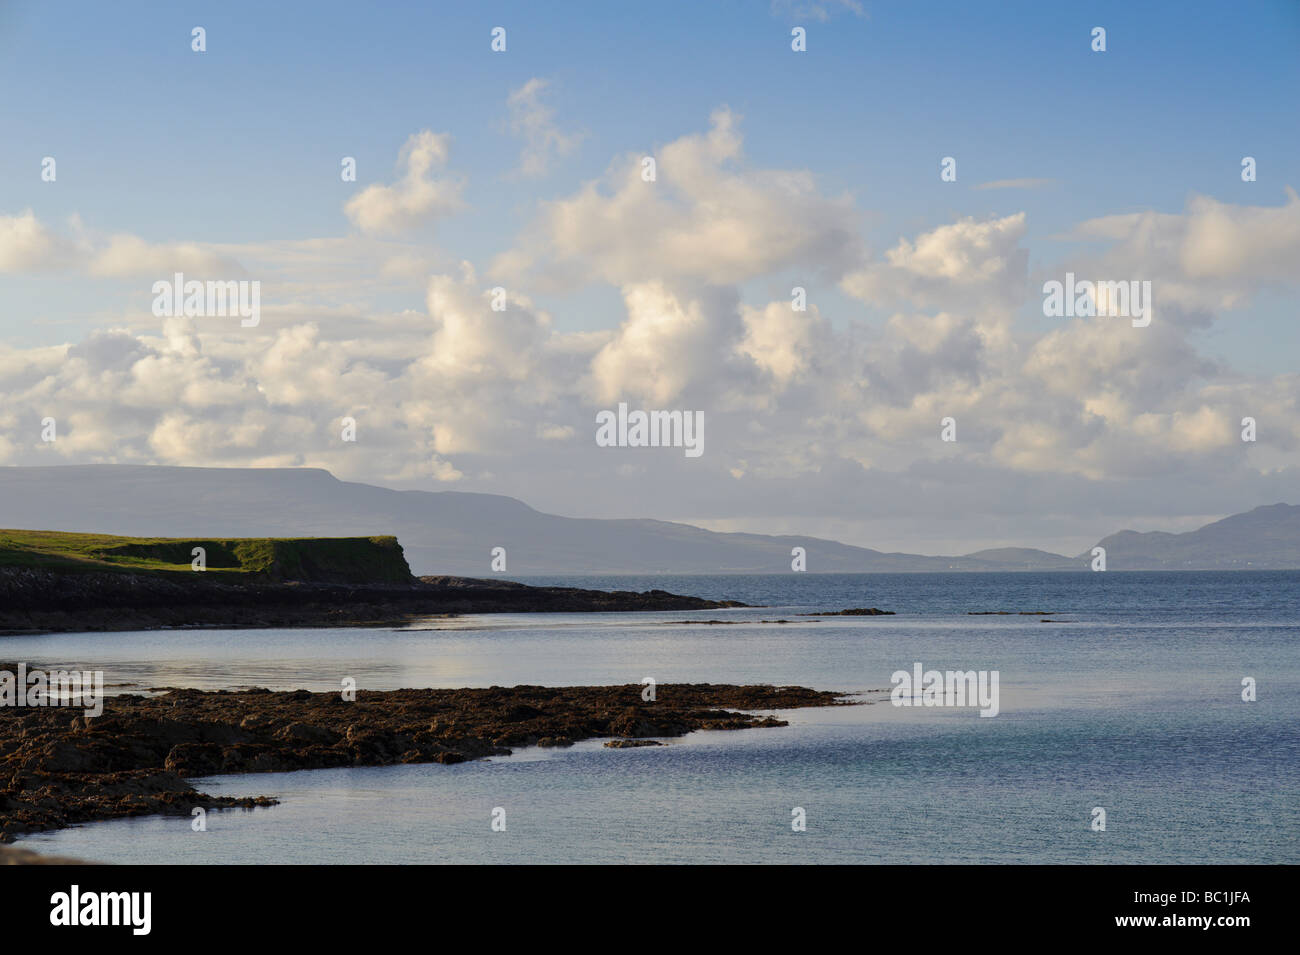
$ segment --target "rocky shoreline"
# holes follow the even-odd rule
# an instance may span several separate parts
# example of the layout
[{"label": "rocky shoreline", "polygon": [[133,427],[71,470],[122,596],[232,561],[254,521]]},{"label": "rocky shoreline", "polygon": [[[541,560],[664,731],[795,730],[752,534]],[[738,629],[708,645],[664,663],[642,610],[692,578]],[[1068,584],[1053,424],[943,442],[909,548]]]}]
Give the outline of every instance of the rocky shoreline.
[{"label": "rocky shoreline", "polygon": [[198,792],[186,779],[201,776],[404,763],[451,763],[510,754],[513,747],[567,746],[581,740],[609,737],[617,749],[656,737],[678,737],[695,730],[785,726],[784,720],[747,711],[849,705],[843,694],[804,688],[710,684],[659,684],[654,702],[642,700],[642,685],[357,691],[351,702],[337,692],[205,691],[178,689],[155,696],[123,695],[106,698],[102,716],[87,719],[80,710],[61,707],[0,708],[0,842],[12,841],[15,835],[96,821],[157,814],[190,815],[192,810],[271,805],[270,799],[215,797]]},{"label": "rocky shoreline", "polygon": [[736,601],[715,601],[654,590],[644,592],[587,590],[576,588],[531,586],[505,580],[431,576],[400,584],[359,584],[241,581],[200,574],[122,573],[68,573],[41,568],[0,566],[0,633],[114,631],[151,629],[400,626],[417,617],[448,614],[522,612],[606,612],[722,609],[747,606]]}]

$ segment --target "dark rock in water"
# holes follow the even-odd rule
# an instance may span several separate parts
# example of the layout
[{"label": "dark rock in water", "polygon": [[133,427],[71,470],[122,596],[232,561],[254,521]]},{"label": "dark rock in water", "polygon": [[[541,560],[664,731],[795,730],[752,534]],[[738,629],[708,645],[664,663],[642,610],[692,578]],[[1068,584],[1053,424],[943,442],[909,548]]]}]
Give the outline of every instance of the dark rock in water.
[{"label": "dark rock in water", "polygon": [[604,746],[610,748],[630,748],[660,746],[665,745],[658,740],[646,739],[627,739],[617,739],[606,742]]},{"label": "dark rock in water", "polygon": [[[729,625],[752,625],[755,621],[747,620],[728,620],[710,619],[705,620],[664,621],[661,625],[670,626]],[[791,622],[782,618],[773,620],[764,619],[756,622],[762,624],[787,624]]]},{"label": "dark rock in water", "polygon": [[200,776],[410,763],[451,763],[510,754],[512,746],[568,746],[579,740],[614,736],[613,747],[654,744],[650,738],[679,736],[694,730],[784,726],[784,720],[749,712],[812,706],[847,705],[841,694],[798,687],[659,684],[654,702],[643,702],[641,684],[619,686],[357,691],[354,702],[344,701],[339,693],[174,690],[158,696],[123,695],[106,698],[101,717],[72,719],[66,707],[0,707],[0,842],[26,832],[59,828],[83,822],[155,814],[191,815],[191,810],[274,805],[272,799],[215,797],[196,791],[186,780]]},{"label": "dark rock in water", "polygon": [[895,615],[894,611],[887,611],[876,608],[854,608],[844,610],[805,614],[801,614],[798,616],[864,616]]}]

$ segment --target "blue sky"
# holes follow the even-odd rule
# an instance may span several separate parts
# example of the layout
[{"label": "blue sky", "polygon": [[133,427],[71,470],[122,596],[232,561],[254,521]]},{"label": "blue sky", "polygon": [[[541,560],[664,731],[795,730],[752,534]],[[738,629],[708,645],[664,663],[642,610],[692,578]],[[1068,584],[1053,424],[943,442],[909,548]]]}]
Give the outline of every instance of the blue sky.
[{"label": "blue sky", "polygon": [[[967,217],[983,222],[1024,213],[1028,285],[1010,327],[1030,336],[1050,333],[1030,284],[1098,251],[1074,231],[1088,220],[1148,211],[1181,217],[1196,196],[1237,208],[1282,207],[1288,187],[1300,187],[1300,3],[1281,0],[1234,3],[849,3],[757,2],[591,3],[34,4],[0,4],[0,216],[32,212],[45,229],[99,243],[125,233],[149,243],[219,245],[255,277],[259,244],[357,236],[344,205],[368,185],[394,182],[402,146],[421,129],[450,137],[444,174],[462,183],[461,208],[395,238],[448,271],[467,259],[485,284],[519,280],[493,273],[499,255],[516,248],[547,202],[569,200],[623,156],[645,154],[710,129],[710,114],[725,106],[736,116],[747,167],[808,172],[820,197],[849,197],[866,258],[878,260],[898,243]],[[39,268],[0,270],[0,341],[14,349],[68,346],[104,330],[148,326],[149,282],[133,275]],[[1270,274],[1255,277],[1224,320],[1189,323],[1184,339],[1230,378],[1286,375],[1300,352],[1293,288]],[[728,294],[757,307],[804,283],[830,328],[880,330],[900,305],[852,293],[814,263],[793,259],[727,284]],[[557,333],[609,334],[625,321],[627,283],[593,278],[558,290],[540,282],[524,291]],[[552,123],[576,143],[540,176],[520,176],[521,139],[510,127],[507,97],[533,79],[543,80]],[[302,278],[291,295],[295,307],[398,314],[426,309],[425,275],[348,290]],[[1045,180],[1033,188],[980,189],[991,180]],[[958,182],[938,181],[943,156],[958,159]],[[342,156],[357,158],[358,182],[339,181]],[[57,183],[39,180],[44,155],[58,159]],[[508,51],[490,52],[490,29],[506,27]],[[808,51],[791,53],[791,27],[806,28]],[[1257,157],[1258,181],[1241,182],[1240,161]],[[207,30],[207,53],[190,51],[190,29]],[[1089,49],[1094,26],[1108,30],[1105,54]],[[403,484],[393,473],[361,476]]]},{"label": "blue sky", "polygon": [[[401,142],[416,128],[451,131],[456,166],[475,170],[466,195],[472,210],[440,224],[441,240],[463,257],[485,261],[497,252],[539,199],[566,194],[601,173],[613,155],[664,143],[700,126],[723,103],[743,115],[747,152],[774,167],[810,167],[828,192],[851,191],[864,212],[864,234],[881,246],[924,225],[961,215],[999,215],[1025,209],[1032,221],[1030,248],[1098,211],[1179,210],[1192,191],[1234,201],[1278,202],[1283,184],[1300,184],[1300,3],[895,3],[866,5],[862,16],[832,5],[829,21],[759,1],[653,5],[610,3],[398,3],[360,10],[355,3],[6,4],[0,24],[0,74],[6,147],[0,155],[0,209],[34,208],[49,219],[77,214],[88,224],[165,240],[232,242],[339,235],[348,229],[339,201],[357,187],[337,181],[338,157],[357,156],[362,184],[388,175]],[[554,109],[586,137],[569,163],[541,182],[510,180],[519,147],[502,122],[506,94],[535,75],[551,79]],[[1272,303],[1268,321],[1240,345],[1222,340],[1215,347],[1262,369],[1282,361],[1260,339],[1282,334],[1297,342],[1281,303]],[[977,183],[1018,177],[1059,180],[1040,190],[975,191]],[[598,298],[560,316],[575,327],[599,327]],[[960,179],[949,188],[935,187],[938,159],[956,156]],[[32,174],[44,154],[61,161],[57,190]],[[28,288],[20,318],[39,318],[50,290]],[[789,27],[801,24],[810,31],[807,55],[790,55]],[[1247,153],[1260,159],[1260,181],[1242,184],[1238,164]],[[188,47],[192,25],[208,29],[208,52],[197,56]],[[1088,32],[1097,24],[1108,29],[1108,52],[1092,53]],[[507,54],[489,52],[489,30],[508,28]],[[57,295],[71,305],[87,299],[67,287]]]}]

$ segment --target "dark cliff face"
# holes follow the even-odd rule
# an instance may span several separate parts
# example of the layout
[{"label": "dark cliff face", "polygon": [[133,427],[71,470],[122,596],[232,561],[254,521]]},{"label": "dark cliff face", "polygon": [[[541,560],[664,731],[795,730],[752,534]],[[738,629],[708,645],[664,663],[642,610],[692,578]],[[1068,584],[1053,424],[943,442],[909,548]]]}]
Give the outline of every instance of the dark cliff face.
[{"label": "dark cliff face", "polygon": [[640,593],[598,591],[556,587],[533,587],[508,581],[455,578],[429,578],[401,583],[318,583],[193,573],[66,573],[49,569],[0,566],[0,632],[112,630],[203,627],[262,627],[401,626],[414,617],[443,614],[518,612],[599,612],[720,609],[744,604],[671,594],[658,590]]}]

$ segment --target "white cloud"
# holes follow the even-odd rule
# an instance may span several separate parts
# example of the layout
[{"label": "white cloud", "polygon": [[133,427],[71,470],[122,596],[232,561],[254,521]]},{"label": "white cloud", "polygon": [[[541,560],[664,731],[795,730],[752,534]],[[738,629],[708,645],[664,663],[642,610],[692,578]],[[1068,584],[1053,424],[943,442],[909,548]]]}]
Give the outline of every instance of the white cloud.
[{"label": "white cloud", "polygon": [[519,168],[521,175],[530,178],[538,178],[547,174],[555,158],[569,155],[581,141],[582,135],[565,133],[556,125],[554,110],[541,100],[550,82],[540,78],[532,78],[509,94],[507,101],[509,110],[511,131],[524,140],[524,147],[520,157]]},{"label": "white cloud", "polygon": [[771,376],[776,387],[781,390],[809,371],[817,359],[819,349],[831,339],[828,326],[815,305],[810,305],[806,312],[796,312],[789,301],[776,301],[761,309],[745,305],[741,309],[745,332],[739,347],[740,352],[750,358],[758,367]]},{"label": "white cloud", "polygon": [[690,384],[715,371],[723,343],[730,331],[712,317],[700,300],[682,300],[658,281],[629,285],[623,289],[627,317],[611,341],[596,354],[591,365],[598,399],[606,403],[629,398],[646,399],[661,408],[678,398]]},{"label": "white cloud", "polygon": [[38,220],[32,210],[28,209],[20,215],[12,216],[0,215],[0,273],[22,273],[47,271],[68,267],[76,262],[76,250],[72,242],[52,232]]},{"label": "white cloud", "polygon": [[[779,521],[831,532],[839,519],[868,536],[879,523],[904,516],[996,524],[1010,515],[1070,513],[1072,521],[1151,505],[1229,511],[1293,480],[1300,469],[1300,375],[1243,375],[1201,353],[1201,331],[1266,286],[1295,284],[1300,206],[1251,207],[1196,197],[1180,215],[1152,212],[1090,219],[1068,234],[1089,247],[1044,271],[1152,279],[1158,316],[1148,329],[1109,319],[1014,321],[1017,310],[1040,301],[1039,286],[1026,281],[1027,216],[956,220],[903,236],[880,256],[864,256],[853,199],[823,194],[808,171],[764,169],[745,158],[737,117],[720,109],[707,129],[657,148],[658,181],[643,182],[639,152],[615,161],[605,179],[541,207],[533,225],[496,265],[513,273],[505,311],[492,310],[491,284],[423,244],[390,243],[363,236],[225,245],[57,235],[29,213],[0,220],[0,266],[27,272],[71,260],[104,277],[236,267],[269,276],[261,328],[150,316],[145,298],[113,329],[55,348],[0,347],[0,463],[107,460],[191,464],[322,466],[346,478],[420,486],[457,482],[571,513],[694,517],[759,530]],[[608,453],[593,444],[593,413],[622,399],[649,407],[703,409],[709,420],[708,452],[700,460]],[[446,139],[413,137],[404,176],[356,215],[385,230],[438,214],[419,192],[446,159]],[[564,334],[529,294],[593,282],[617,289],[623,306],[600,328]],[[865,319],[857,303],[826,295],[798,314],[779,296],[790,284],[834,284],[889,317]],[[1244,414],[1260,421],[1260,443],[1244,446],[1237,433]],[[957,417],[959,442],[939,442],[940,418]],[[39,420],[58,417],[59,442],[40,442]],[[358,419],[357,444],[340,441],[342,416]],[[367,305],[370,293],[385,295],[385,311]]]},{"label": "white cloud", "polygon": [[559,280],[558,284],[578,285],[596,278],[618,286],[649,281],[694,281],[727,286],[784,267],[799,265],[835,274],[854,259],[860,244],[851,197],[823,197],[809,171],[749,169],[743,162],[739,119],[726,108],[714,112],[708,133],[683,136],[656,152],[656,181],[644,181],[641,155],[626,155],[614,163],[603,183],[590,182],[572,197],[542,204],[539,218],[517,247],[497,260],[494,271],[520,278]]},{"label": "white cloud", "polygon": [[134,235],[120,234],[111,237],[106,247],[96,252],[88,264],[89,275],[105,277],[140,276],[162,277],[181,272],[195,278],[206,276],[233,276],[247,274],[242,266],[235,260],[197,243],[150,243]]},{"label": "white cloud", "polygon": [[1105,242],[1105,251],[1075,264],[1074,271],[1081,276],[1152,280],[1156,307],[1173,305],[1185,312],[1240,308],[1264,284],[1295,286],[1300,280],[1300,197],[1288,188],[1286,202],[1279,206],[1251,206],[1227,204],[1206,196],[1192,196],[1183,214],[1146,212],[1098,217],[1081,223],[1064,238]]},{"label": "white cloud", "polygon": [[972,296],[989,296],[983,300],[999,304],[1023,299],[1028,255],[1018,246],[1026,231],[1026,217],[1023,212],[1002,218],[979,221],[969,217],[922,234],[913,241],[903,238],[885,254],[885,262],[874,262],[844,277],[842,285],[847,293],[869,304],[886,305],[902,302],[948,306],[970,302]]},{"label": "white cloud", "polygon": [[347,202],[344,207],[348,218],[366,234],[393,234],[411,231],[457,211],[462,207],[462,184],[458,181],[434,178],[432,174],[447,164],[451,137],[424,130],[411,136],[401,150],[398,165],[405,168],[398,181],[391,185],[372,184]]}]

